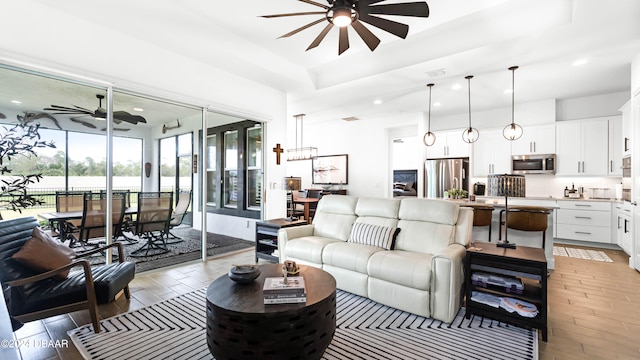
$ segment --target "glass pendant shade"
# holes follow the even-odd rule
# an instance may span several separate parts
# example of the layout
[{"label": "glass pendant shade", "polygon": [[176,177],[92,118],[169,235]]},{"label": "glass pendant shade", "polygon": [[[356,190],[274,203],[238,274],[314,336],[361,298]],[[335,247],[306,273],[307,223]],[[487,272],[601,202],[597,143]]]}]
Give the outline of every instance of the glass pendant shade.
[{"label": "glass pendant shade", "polygon": [[471,105],[470,84],[470,80],[474,77],[471,75],[469,75],[464,78],[468,80],[468,95],[469,123],[469,127],[463,131],[462,136],[463,141],[467,143],[473,143],[478,140],[479,136],[478,130],[472,127],[471,122]]},{"label": "glass pendant shade", "polygon": [[424,135],[423,142],[426,146],[431,146],[435,143],[436,139],[436,135],[433,132],[429,131]]},{"label": "glass pendant shade", "polygon": [[428,130],[426,134],[424,135],[423,139],[423,143],[427,146],[431,146],[435,143],[436,139],[436,137],[434,133],[430,131],[430,126],[431,104],[431,94],[432,88],[435,84],[431,83],[427,85],[429,88],[429,103],[428,124]]},{"label": "glass pendant shade", "polygon": [[514,83],[515,70],[518,69],[518,66],[513,66],[508,69],[512,72],[512,87],[511,91],[512,97],[512,117],[511,124],[507,125],[503,130],[503,136],[508,140],[513,141],[518,139],[522,136],[523,132],[522,127],[514,122],[514,117],[515,112],[514,101],[515,96]]}]

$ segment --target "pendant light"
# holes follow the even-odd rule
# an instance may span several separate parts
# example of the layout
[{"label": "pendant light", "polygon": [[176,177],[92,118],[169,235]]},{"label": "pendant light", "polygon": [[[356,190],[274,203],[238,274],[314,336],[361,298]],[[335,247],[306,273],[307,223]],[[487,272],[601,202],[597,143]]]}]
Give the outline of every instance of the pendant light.
[{"label": "pendant light", "polygon": [[513,66],[508,69],[512,71],[512,92],[511,90],[512,98],[512,117],[511,124],[507,125],[503,130],[503,135],[506,139],[511,141],[519,139],[523,135],[523,131],[522,127],[514,122],[514,95],[515,93],[514,86],[515,70],[518,69],[518,66]]},{"label": "pendant light", "polygon": [[426,146],[431,146],[435,143],[436,139],[436,137],[434,133],[430,131],[430,126],[431,104],[431,96],[432,88],[435,84],[431,83],[426,85],[429,87],[429,103],[428,124],[428,130],[426,134],[424,136],[423,141]]},{"label": "pendant light", "polygon": [[473,77],[473,75],[469,75],[464,78],[468,80],[468,101],[469,107],[468,105],[469,111],[469,127],[463,131],[462,136],[463,140],[467,143],[473,143],[479,139],[479,133],[477,129],[472,127],[471,122],[471,104],[470,85],[470,81]]}]

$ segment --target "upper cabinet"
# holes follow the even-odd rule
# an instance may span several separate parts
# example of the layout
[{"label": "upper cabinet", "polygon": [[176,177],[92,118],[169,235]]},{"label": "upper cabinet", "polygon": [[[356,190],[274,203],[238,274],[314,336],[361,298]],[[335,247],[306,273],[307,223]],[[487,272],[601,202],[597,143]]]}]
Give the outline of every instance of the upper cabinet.
[{"label": "upper cabinet", "polygon": [[473,145],[473,156],[472,165],[474,177],[483,177],[489,174],[502,174],[511,172],[511,142],[503,137],[502,133],[502,129],[495,129],[493,130],[481,130],[479,138]]},{"label": "upper cabinet", "polygon": [[604,176],[609,174],[609,152],[608,139],[609,125],[607,119],[597,119],[595,120],[571,121],[561,122],[556,125],[556,146],[557,162],[556,175],[573,175]]},{"label": "upper cabinet", "polygon": [[457,131],[435,132],[436,138],[435,144],[427,148],[427,158],[433,159],[434,158],[451,158],[470,157],[470,145],[466,143],[462,139],[462,129]]},{"label": "upper cabinet", "polygon": [[521,138],[512,142],[512,155],[518,155],[543,154],[554,154],[556,151],[556,125],[554,124],[547,125],[527,126],[523,127],[523,134]]},{"label": "upper cabinet", "polygon": [[622,126],[622,120],[621,116],[615,116],[609,119],[609,158],[608,175],[617,176],[622,176],[622,158],[623,148],[621,145],[623,135]]}]

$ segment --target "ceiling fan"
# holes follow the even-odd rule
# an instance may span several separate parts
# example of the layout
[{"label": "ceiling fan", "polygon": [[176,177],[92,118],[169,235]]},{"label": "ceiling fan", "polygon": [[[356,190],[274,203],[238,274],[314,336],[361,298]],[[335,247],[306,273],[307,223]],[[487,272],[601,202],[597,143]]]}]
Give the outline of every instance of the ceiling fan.
[{"label": "ceiling fan", "polygon": [[310,27],[325,21],[329,23],[306,49],[307,51],[318,46],[334,26],[339,27],[339,55],[349,48],[349,41],[347,28],[350,24],[372,51],[379,45],[380,39],[361,23],[366,23],[404,39],[408,35],[409,26],[395,21],[372,15],[387,15],[425,17],[429,17],[429,8],[427,3],[422,1],[418,2],[373,5],[386,0],[327,0],[329,6],[310,0],[298,0],[324,9],[324,11],[303,12],[267,15],[261,17],[269,18],[310,15],[326,15],[321,18],[281,36],[280,38],[291,36]]},{"label": "ceiling fan", "polygon": [[[90,127],[88,122],[77,119],[81,116],[92,116],[97,119],[106,119],[106,110],[102,106],[102,101],[105,96],[99,94],[95,96],[99,99],[99,107],[94,111],[74,105],[72,107],[68,107],[57,105],[53,105],[49,108],[43,109],[46,111],[55,111],[54,114],[75,115],[81,115],[77,117],[72,117],[71,120]],[[135,125],[139,123],[146,123],[146,119],[141,116],[131,114],[124,111],[113,111],[114,123],[119,124],[125,122]]]}]

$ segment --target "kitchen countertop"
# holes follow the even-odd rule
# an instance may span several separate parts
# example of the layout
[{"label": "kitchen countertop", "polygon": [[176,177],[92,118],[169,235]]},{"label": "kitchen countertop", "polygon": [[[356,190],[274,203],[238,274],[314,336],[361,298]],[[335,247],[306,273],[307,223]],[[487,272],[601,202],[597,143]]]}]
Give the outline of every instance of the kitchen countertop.
[{"label": "kitchen countertop", "polygon": [[[550,196],[546,197],[537,197],[509,197],[509,200],[540,200],[563,201],[585,201],[608,202],[623,202],[623,200],[613,199],[603,199],[581,198],[576,198],[554,197]],[[484,200],[485,202],[490,203],[495,200],[500,200],[504,201],[504,197],[479,196],[476,196],[476,202],[480,203]]]}]

